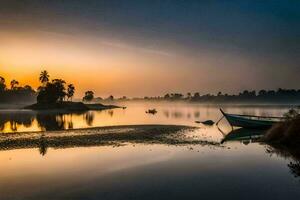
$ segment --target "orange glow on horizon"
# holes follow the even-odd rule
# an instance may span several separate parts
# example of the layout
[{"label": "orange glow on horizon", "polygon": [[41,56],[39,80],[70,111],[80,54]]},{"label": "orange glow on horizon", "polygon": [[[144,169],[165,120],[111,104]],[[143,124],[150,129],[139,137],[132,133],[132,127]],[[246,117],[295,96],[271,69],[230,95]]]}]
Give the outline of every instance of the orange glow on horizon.
[{"label": "orange glow on horizon", "polygon": [[[98,39],[92,38],[71,37],[63,35],[53,35],[46,33],[33,33],[11,34],[0,33],[1,38],[0,41],[2,44],[0,48],[0,74],[6,78],[8,84],[10,80],[15,79],[19,81],[21,85],[30,85],[37,89],[39,85],[38,77],[41,70],[47,70],[50,74],[50,78],[61,78],[75,85],[77,93],[74,96],[81,97],[86,90],[94,90],[97,95],[104,96],[112,94],[121,96],[126,95],[133,95],[142,91],[146,94],[146,88],[152,88],[157,83],[154,79],[162,81],[171,86],[173,81],[180,79],[179,73],[170,74],[170,70],[176,63],[181,63],[163,52],[137,48],[122,44],[110,42],[104,42]],[[169,73],[169,77],[164,75]],[[141,89],[141,84],[145,87]]]},{"label": "orange glow on horizon", "polygon": [[[185,94],[189,92],[199,92],[204,93],[221,91],[225,93],[239,91],[247,88],[260,89],[265,79],[257,79],[257,75],[261,69],[258,60],[220,51],[213,51],[205,48],[197,52],[185,51],[179,48],[153,49],[146,46],[141,47],[129,42],[122,42],[107,38],[84,34],[70,35],[52,33],[39,31],[23,32],[16,32],[0,31],[0,76],[7,78],[7,83],[14,78],[22,85],[30,85],[36,88],[40,85],[38,78],[40,71],[47,70],[50,74],[50,78],[60,78],[75,85],[76,90],[75,97],[80,99],[86,90],[93,90],[97,96],[106,97],[110,95],[134,97],[153,96],[161,95],[172,92],[181,92]],[[244,81],[244,77],[256,77],[257,81]],[[234,72],[239,68],[239,73]],[[255,62],[256,68],[252,67]],[[273,88],[275,85],[270,83]]]}]

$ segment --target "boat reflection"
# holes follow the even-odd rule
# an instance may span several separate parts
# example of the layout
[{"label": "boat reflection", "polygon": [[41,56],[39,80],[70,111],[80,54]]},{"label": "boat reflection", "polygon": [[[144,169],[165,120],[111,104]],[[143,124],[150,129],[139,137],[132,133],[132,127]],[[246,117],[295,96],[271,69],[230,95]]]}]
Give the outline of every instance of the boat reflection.
[{"label": "boat reflection", "polygon": [[289,161],[287,165],[291,174],[296,178],[300,178],[300,147],[298,146],[288,146],[277,144],[265,144],[261,139],[266,132],[267,131],[250,129],[240,128],[241,129],[237,129],[233,130],[226,135],[224,137],[221,142],[222,143],[236,141],[242,142],[240,143],[247,145],[250,143],[255,143],[260,142],[265,145],[266,149],[266,153],[270,155],[270,156],[275,155],[275,156],[283,158]]},{"label": "boat reflection", "polygon": [[230,141],[239,141],[245,144],[247,144],[250,142],[255,142],[259,141],[259,140],[265,133],[265,131],[261,130],[249,129],[241,128],[239,129],[235,129],[230,132],[227,134],[225,134],[222,132],[224,136],[225,137],[221,140],[221,144],[222,143]]}]

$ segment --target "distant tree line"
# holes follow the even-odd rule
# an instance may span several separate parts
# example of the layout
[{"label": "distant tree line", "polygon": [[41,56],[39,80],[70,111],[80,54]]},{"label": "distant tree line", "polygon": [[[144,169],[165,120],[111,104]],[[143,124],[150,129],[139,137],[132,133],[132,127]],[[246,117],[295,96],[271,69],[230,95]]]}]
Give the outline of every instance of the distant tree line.
[{"label": "distant tree line", "polygon": [[[39,74],[39,80],[41,84],[36,91],[29,85],[23,87],[19,86],[19,82],[15,80],[10,81],[10,86],[7,86],[6,81],[3,77],[0,76],[0,103],[22,103],[35,102],[35,101],[39,104],[50,104],[61,103],[65,101],[72,101],[73,97],[75,93],[75,87],[72,83],[67,85],[65,80],[61,79],[54,79],[50,80],[50,74],[45,70]],[[88,102],[94,100],[94,91],[86,91],[84,96],[82,100]],[[113,101],[114,97],[113,96],[109,96],[108,99]],[[100,98],[95,98],[98,100]]]},{"label": "distant tree line", "polygon": [[[284,89],[280,88],[276,90],[259,90],[258,92],[254,90],[250,91],[246,90],[237,94],[230,94],[219,92],[216,94],[205,94],[201,95],[199,92],[193,93],[195,94],[188,93],[185,95],[181,93],[168,93],[163,96],[149,97],[144,97],[143,100],[167,100],[174,101],[183,100],[192,102],[215,103],[300,103],[300,90],[290,89]],[[134,100],[141,100],[141,98],[134,98]]]},{"label": "distant tree line", "polygon": [[0,76],[0,103],[13,103],[30,102],[34,102],[36,97],[36,92],[31,86],[27,85],[23,86],[19,86],[19,82],[16,80],[12,80],[9,85],[9,87],[7,84],[5,78],[4,78]]},{"label": "distant tree line", "polygon": [[[258,92],[254,90],[250,91],[246,90],[237,94],[230,94],[219,92],[216,94],[201,94],[197,92],[193,94],[189,92],[185,95],[181,93],[169,93],[162,96],[138,98],[134,98],[130,99],[125,96],[117,98],[111,95],[108,98],[94,97],[94,91],[86,91],[82,100],[88,102],[94,101],[95,102],[121,100],[119,101],[136,100],[157,100],[180,101],[200,102],[207,103],[300,103],[300,90],[292,89],[284,89],[280,88],[276,90],[259,90]],[[73,84],[66,84],[66,81],[59,79],[55,79],[51,80],[48,72],[44,70],[40,73],[39,80],[41,82],[41,86],[35,91],[30,85],[20,86],[18,80],[12,80],[8,87],[5,79],[0,76],[0,103],[27,102],[34,102],[36,98],[37,103],[46,104],[58,103],[65,101],[72,101],[75,92],[75,88]]]},{"label": "distant tree line", "polygon": [[83,97],[83,101],[89,102],[93,101],[91,102],[110,102],[116,100],[128,100],[126,96],[122,96],[121,98],[115,99],[113,95],[111,95],[106,98],[98,97],[94,97],[94,92],[92,91],[87,91],[86,93],[85,91],[85,96]]}]

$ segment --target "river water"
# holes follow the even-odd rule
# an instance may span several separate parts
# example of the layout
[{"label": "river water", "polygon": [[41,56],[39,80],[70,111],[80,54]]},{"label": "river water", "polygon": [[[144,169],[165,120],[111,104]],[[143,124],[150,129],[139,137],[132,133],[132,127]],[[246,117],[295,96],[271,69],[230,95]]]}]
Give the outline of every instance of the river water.
[{"label": "river water", "polygon": [[[157,144],[129,144],[117,147],[107,146],[62,148],[49,148],[46,153],[41,154],[39,149],[17,149],[0,151],[0,199],[113,199],[276,199],[300,199],[300,163],[297,155],[293,152],[276,149],[265,144],[258,143],[250,139],[227,141],[220,146],[184,145],[180,146]],[[220,131],[217,126],[205,126],[194,122],[211,119],[216,122],[221,116],[218,106],[182,103],[149,103],[141,102],[122,104],[128,108],[93,112],[70,114],[39,113],[27,111],[5,110],[0,111],[0,125],[2,133],[13,132],[59,130],[101,126],[143,124],[170,124],[196,126],[200,128],[194,133],[206,140],[220,142],[231,129],[225,119],[219,125]],[[272,116],[280,116],[289,109],[284,106],[221,106],[225,111],[233,113]],[[158,111],[156,115],[146,114],[145,111],[154,108]]]}]

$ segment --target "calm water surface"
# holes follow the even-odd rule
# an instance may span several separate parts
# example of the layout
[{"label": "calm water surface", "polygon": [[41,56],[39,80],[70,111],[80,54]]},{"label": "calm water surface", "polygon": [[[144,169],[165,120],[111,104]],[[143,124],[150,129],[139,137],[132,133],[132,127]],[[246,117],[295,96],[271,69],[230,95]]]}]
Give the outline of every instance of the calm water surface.
[{"label": "calm water surface", "polygon": [[[35,112],[27,110],[0,110],[0,132],[13,132],[36,131],[59,130],[102,126],[121,125],[150,124],[160,124],[195,125],[195,120],[204,120],[211,119],[215,121],[222,117],[218,106],[207,106],[199,104],[181,103],[150,103],[141,102],[139,103],[124,103],[119,106],[127,106],[127,109],[118,109],[99,111],[93,111],[80,113],[64,114],[60,114],[45,112]],[[280,116],[289,109],[287,107],[281,107],[269,106],[261,107],[246,106],[242,107],[238,106],[227,106],[222,108],[226,111],[234,113],[245,114],[269,116]],[[154,115],[145,113],[146,110],[155,108],[158,112],[158,113]]]},{"label": "calm water surface", "polygon": [[[294,157],[281,154],[270,150],[270,146],[248,141],[227,142],[221,146],[207,146],[191,145],[185,146],[129,144],[118,147],[106,146],[86,148],[82,147],[62,149],[49,148],[45,155],[41,155],[39,149],[0,150],[0,199],[126,199],[272,199],[300,199],[300,162]],[[118,109],[99,112],[91,112],[78,114],[54,115],[47,113],[0,111],[2,132],[41,130],[58,130],[62,129],[129,124],[180,124],[198,126],[202,127],[194,134],[205,139],[220,142],[223,136],[216,126],[208,127],[194,123],[195,120],[204,120],[211,119],[215,121],[221,116],[217,107],[205,106],[194,104],[168,104],[132,103],[128,105],[126,110]],[[279,116],[289,108],[283,107],[234,107],[225,107],[228,112],[248,114]],[[223,120],[219,127],[225,132],[229,132],[231,127]],[[159,112],[155,115],[145,114],[145,109],[156,108]]]}]

